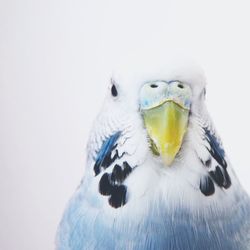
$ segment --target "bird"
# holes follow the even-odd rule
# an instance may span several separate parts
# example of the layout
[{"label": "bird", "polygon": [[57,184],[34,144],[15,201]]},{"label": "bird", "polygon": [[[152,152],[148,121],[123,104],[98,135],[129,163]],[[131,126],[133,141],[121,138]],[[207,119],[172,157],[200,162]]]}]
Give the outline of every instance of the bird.
[{"label": "bird", "polygon": [[113,250],[118,249],[141,250],[162,249],[185,250],[198,249],[213,250],[217,249],[236,250],[250,249],[250,198],[239,182],[213,122],[206,108],[206,92],[207,82],[203,69],[191,63],[177,65],[171,62],[160,67],[158,62],[151,63],[154,67],[142,66],[139,71],[134,63],[132,71],[127,69],[112,75],[103,105],[93,125],[86,148],[87,158],[83,177],[80,184],[68,203],[58,227],[56,238],[56,250]]}]

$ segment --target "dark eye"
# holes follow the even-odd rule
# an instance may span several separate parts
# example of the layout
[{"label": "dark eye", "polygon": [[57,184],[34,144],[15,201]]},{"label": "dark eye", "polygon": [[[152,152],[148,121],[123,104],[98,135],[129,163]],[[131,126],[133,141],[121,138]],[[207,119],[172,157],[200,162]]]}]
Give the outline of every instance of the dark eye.
[{"label": "dark eye", "polygon": [[182,89],[184,88],[183,84],[179,83],[177,86]]},{"label": "dark eye", "polygon": [[117,88],[116,88],[115,84],[112,84],[111,91],[112,96],[116,97],[118,94]]},{"label": "dark eye", "polygon": [[203,93],[205,97],[206,95],[206,88],[204,88]]},{"label": "dark eye", "polygon": [[151,84],[150,87],[153,88],[157,88],[159,86],[155,84]]}]

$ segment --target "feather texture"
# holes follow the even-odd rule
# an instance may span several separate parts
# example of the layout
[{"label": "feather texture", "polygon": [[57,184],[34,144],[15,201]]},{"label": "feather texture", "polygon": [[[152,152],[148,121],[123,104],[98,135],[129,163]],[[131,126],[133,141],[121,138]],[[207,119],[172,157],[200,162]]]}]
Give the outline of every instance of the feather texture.
[{"label": "feather texture", "polygon": [[193,92],[192,107],[189,119],[189,126],[180,151],[171,167],[166,167],[158,156],[152,153],[150,139],[147,135],[138,107],[138,91],[142,85],[143,81],[138,84],[138,78],[134,82],[129,78],[133,85],[121,81],[119,88],[112,88],[94,125],[87,148],[88,152],[84,178],[74,195],[69,202],[58,229],[57,238],[57,250],[126,249],[142,250],[153,249],[193,250],[208,249],[244,250],[250,248],[250,199],[240,185],[204,105],[204,83],[203,77],[185,77],[183,71],[161,80],[180,80],[189,84]]}]

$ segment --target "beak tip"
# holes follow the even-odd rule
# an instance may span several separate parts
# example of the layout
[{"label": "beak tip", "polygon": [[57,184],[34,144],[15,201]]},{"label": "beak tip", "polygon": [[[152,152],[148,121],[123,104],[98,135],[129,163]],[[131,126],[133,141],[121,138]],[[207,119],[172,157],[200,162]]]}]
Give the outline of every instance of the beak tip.
[{"label": "beak tip", "polygon": [[169,166],[167,167],[171,166],[174,160],[174,157],[165,156],[164,158],[163,156],[163,160],[166,166]]}]

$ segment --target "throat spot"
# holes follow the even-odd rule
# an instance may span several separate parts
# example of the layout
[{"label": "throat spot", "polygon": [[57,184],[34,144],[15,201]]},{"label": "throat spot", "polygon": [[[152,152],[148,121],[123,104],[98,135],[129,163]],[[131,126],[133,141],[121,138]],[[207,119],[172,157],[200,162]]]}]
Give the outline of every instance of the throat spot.
[{"label": "throat spot", "polygon": [[117,208],[122,206],[126,204],[127,200],[126,195],[127,191],[127,187],[123,184],[128,175],[132,172],[132,168],[131,167],[127,162],[128,161],[124,161],[122,166],[116,164],[113,169],[111,173],[104,173],[101,178],[99,182],[99,193],[105,196],[109,196],[109,200],[108,198],[109,203],[112,207]]}]

